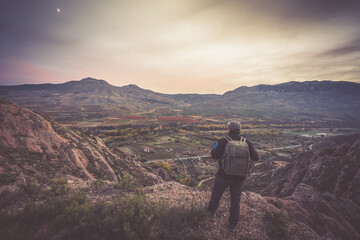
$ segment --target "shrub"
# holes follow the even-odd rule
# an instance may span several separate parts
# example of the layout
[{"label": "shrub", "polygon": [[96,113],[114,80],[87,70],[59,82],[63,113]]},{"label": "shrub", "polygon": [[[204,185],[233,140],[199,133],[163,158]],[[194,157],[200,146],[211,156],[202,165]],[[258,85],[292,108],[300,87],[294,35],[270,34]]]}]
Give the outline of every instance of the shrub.
[{"label": "shrub", "polygon": [[114,185],[115,188],[126,189],[130,189],[128,190],[132,189],[134,185],[129,176],[124,176],[119,182]]},{"label": "shrub", "polygon": [[51,185],[51,189],[47,192],[47,196],[50,197],[55,197],[64,195],[70,191],[71,189],[71,187],[69,186],[66,178],[55,178],[57,179],[53,179]]},{"label": "shrub", "polygon": [[266,230],[271,239],[280,239],[284,240],[289,239],[289,232],[288,227],[289,229],[288,222],[288,218],[285,213],[281,210],[278,211],[274,210],[266,210],[265,214],[264,219]]},{"label": "shrub", "polygon": [[169,163],[165,162],[155,162],[153,163],[154,167],[158,168],[162,168],[169,172],[170,174],[171,169],[171,165]]},{"label": "shrub", "polygon": [[84,193],[80,192],[71,198],[57,197],[49,200],[42,205],[38,206],[33,203],[29,203],[19,215],[11,216],[0,212],[0,234],[7,239],[80,239],[96,240],[119,239],[128,240],[145,239],[175,239],[204,239],[203,235],[202,224],[206,218],[206,214],[202,208],[194,205],[189,210],[182,207],[171,207],[164,202],[160,203],[148,202],[146,198],[142,195],[131,195],[128,197],[117,200],[112,203],[99,202],[94,205],[90,204],[87,197]]},{"label": "shrub", "polygon": [[34,195],[40,192],[40,187],[35,183],[28,179],[27,179],[25,184],[22,184],[21,186],[24,190],[24,191],[30,195]]},{"label": "shrub", "polygon": [[16,174],[8,173],[3,173],[1,174],[0,175],[0,186],[5,185],[11,184],[12,183],[16,181],[17,174],[16,176]]},{"label": "shrub", "polygon": [[100,187],[104,185],[104,181],[101,179],[96,179],[95,184],[96,187]]},{"label": "shrub", "polygon": [[7,189],[4,189],[0,194],[0,208],[5,208],[9,206],[18,200],[19,200],[21,194],[18,192],[11,191]]},{"label": "shrub", "polygon": [[191,178],[189,177],[185,177],[181,179],[180,182],[181,184],[189,186],[191,182]]}]

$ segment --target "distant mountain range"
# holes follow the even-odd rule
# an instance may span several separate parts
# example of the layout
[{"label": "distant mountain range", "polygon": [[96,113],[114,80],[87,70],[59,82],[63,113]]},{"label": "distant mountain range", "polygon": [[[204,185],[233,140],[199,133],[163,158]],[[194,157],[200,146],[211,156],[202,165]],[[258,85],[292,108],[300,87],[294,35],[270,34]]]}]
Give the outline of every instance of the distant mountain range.
[{"label": "distant mountain range", "polygon": [[[349,119],[353,122],[360,122],[360,84],[353,82],[317,81],[299,82],[290,82],[273,85],[259,85],[251,87],[240,87],[221,95],[217,94],[163,94],[143,89],[135,85],[129,85],[121,87],[113,86],[103,80],[97,80],[90,77],[79,81],[72,81],[61,84],[41,84],[9,86],[0,86],[0,96],[21,105],[40,112],[58,112],[67,113],[77,119],[82,116],[90,118],[102,117],[117,114],[127,114],[140,113],[160,108],[171,109],[183,109],[185,114],[226,114],[235,113],[257,116],[268,115],[291,118],[299,113],[334,119]],[[79,113],[87,113],[86,116]]]},{"label": "distant mountain range", "polygon": [[45,102],[53,103],[54,101],[58,104],[71,105],[75,104],[81,106],[103,104],[125,104],[134,105],[134,100],[136,100],[135,105],[151,105],[152,103],[168,105],[176,104],[174,100],[169,99],[167,95],[139,88],[139,87],[133,84],[121,87],[117,87],[110,84],[103,80],[98,80],[91,78],[86,78],[79,81],[72,81],[61,84],[31,84],[11,86],[0,86],[0,95],[12,99],[21,104],[31,104],[31,102],[35,102],[37,104],[42,104]]},{"label": "distant mountain range", "polygon": [[77,120],[103,117],[111,115],[120,115],[146,111],[155,108],[167,106],[178,106],[177,101],[168,97],[167,95],[140,88],[133,84],[121,87],[113,86],[103,80],[98,80],[91,78],[86,78],[79,81],[72,81],[61,84],[31,84],[12,86],[0,86],[0,96],[5,98],[22,106],[50,115],[53,113],[63,113],[60,117],[54,115],[53,117],[60,121],[73,120]]},{"label": "distant mountain range", "polygon": [[201,111],[202,112],[217,112],[220,114],[230,114],[236,112],[241,115],[254,116],[262,118],[266,116],[270,116],[281,119],[288,119],[295,118],[299,116],[312,116],[317,119],[326,119],[332,121],[348,121],[359,124],[360,122],[360,84],[353,82],[315,81],[310,81],[306,82],[290,82],[273,85],[259,85],[251,87],[240,87],[234,90],[226,92],[222,95],[179,94],[170,96],[174,99],[190,104],[192,108],[193,112]]}]

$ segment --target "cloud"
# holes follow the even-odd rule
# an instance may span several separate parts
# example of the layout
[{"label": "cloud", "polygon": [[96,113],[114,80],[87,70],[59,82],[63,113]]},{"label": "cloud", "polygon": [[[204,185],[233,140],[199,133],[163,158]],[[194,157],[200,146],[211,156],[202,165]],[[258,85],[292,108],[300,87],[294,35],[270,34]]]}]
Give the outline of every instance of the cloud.
[{"label": "cloud", "polygon": [[[106,0],[79,0],[47,1],[3,0],[0,4],[0,64],[14,67],[10,68],[3,67],[8,80],[10,75],[16,84],[22,79],[27,82],[56,82],[68,76],[64,81],[89,76],[104,79],[115,85],[134,83],[147,88],[163,92],[169,91],[174,92],[215,92],[220,93],[244,85],[252,85],[260,83],[277,83],[293,80],[303,81],[318,78],[338,80],[357,80],[359,76],[355,69],[359,65],[352,61],[358,57],[360,33],[358,28],[360,4],[358,1],[312,0],[274,0],[270,1],[256,0],[200,0],[196,1],[184,0],[173,1],[161,0],[138,0],[128,1]],[[10,63],[22,60],[44,69],[45,72],[55,70],[50,74],[41,74],[37,71],[30,71]],[[56,8],[61,8],[61,15],[56,12]],[[0,78],[6,77],[4,72]],[[63,77],[56,77],[55,73]]]},{"label": "cloud", "polygon": [[330,50],[319,54],[320,57],[340,57],[345,56],[351,54],[357,54],[360,58],[360,38],[353,41],[342,44],[341,45]]}]

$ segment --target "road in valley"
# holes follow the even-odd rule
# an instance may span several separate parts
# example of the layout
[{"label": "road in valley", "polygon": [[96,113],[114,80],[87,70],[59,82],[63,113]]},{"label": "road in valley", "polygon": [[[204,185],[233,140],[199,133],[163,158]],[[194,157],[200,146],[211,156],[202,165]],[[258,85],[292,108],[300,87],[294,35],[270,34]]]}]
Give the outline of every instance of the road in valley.
[{"label": "road in valley", "polygon": [[[209,158],[212,156],[210,155],[203,155],[199,156],[195,156],[187,157],[178,158],[160,159],[150,160],[143,163],[147,163],[162,162],[180,160],[180,161],[185,160],[196,160],[200,158]],[[298,145],[293,145],[282,147],[272,148],[264,150],[258,150],[258,152],[270,151],[279,150],[295,148],[297,148],[303,146],[300,144]]]},{"label": "road in valley", "polygon": [[172,160],[174,161],[175,160],[188,160],[192,159],[207,158],[212,157],[209,155],[203,155],[199,156],[195,156],[189,157],[176,158],[164,159],[160,159],[150,160],[143,163],[149,163],[160,162],[164,161],[164,162]]}]

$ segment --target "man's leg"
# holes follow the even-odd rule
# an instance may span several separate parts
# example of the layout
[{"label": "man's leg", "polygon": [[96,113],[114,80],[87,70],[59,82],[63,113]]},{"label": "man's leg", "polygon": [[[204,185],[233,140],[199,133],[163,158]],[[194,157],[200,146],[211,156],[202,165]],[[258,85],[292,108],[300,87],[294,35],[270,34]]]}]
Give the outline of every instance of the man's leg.
[{"label": "man's leg", "polygon": [[219,205],[219,200],[220,202],[221,197],[226,189],[229,185],[229,181],[225,179],[222,178],[216,174],[214,186],[209,204],[208,205],[208,211],[213,212],[215,212]]},{"label": "man's leg", "polygon": [[240,210],[240,201],[242,189],[242,186],[245,180],[246,179],[241,179],[243,180],[232,180],[231,184],[230,185],[230,191],[231,201],[230,214],[229,221],[230,227],[232,226],[235,228],[239,220]]}]

